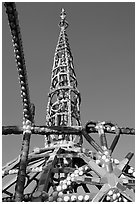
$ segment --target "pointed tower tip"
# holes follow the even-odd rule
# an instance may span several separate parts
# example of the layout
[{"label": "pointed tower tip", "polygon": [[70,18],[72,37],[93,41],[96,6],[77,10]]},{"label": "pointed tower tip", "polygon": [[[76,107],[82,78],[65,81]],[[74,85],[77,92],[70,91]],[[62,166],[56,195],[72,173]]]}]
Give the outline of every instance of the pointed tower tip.
[{"label": "pointed tower tip", "polygon": [[66,20],[66,13],[64,8],[62,8],[61,11],[60,17],[61,19],[59,25],[60,28],[64,30],[65,29],[68,27],[68,24]]},{"label": "pointed tower tip", "polygon": [[62,20],[64,20],[66,16],[66,13],[64,7],[63,9],[62,7],[60,16]]}]

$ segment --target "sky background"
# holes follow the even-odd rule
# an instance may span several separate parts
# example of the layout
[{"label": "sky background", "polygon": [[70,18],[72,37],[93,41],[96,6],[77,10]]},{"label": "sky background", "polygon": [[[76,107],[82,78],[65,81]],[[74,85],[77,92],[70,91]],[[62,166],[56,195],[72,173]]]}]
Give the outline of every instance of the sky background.
[{"label": "sky background", "polygon": [[[60,20],[60,12],[62,7],[65,8],[69,25],[67,32],[72,53],[74,60],[74,64],[78,82],[78,88],[81,94],[82,101],[81,108],[81,118],[83,126],[89,120],[107,121],[110,120],[122,127],[135,127],[135,38],[135,34],[134,3],[122,2],[98,2],[78,3],[70,2],[71,3],[63,2],[38,3],[16,3],[19,16],[24,50],[28,75],[28,81],[30,89],[30,94],[31,100],[35,105],[36,110],[35,121],[36,125],[45,125],[45,119],[50,83],[50,78],[53,61],[54,53],[59,33],[59,29],[58,24]],[[20,94],[20,88],[18,80],[18,76],[14,58],[14,54],[12,45],[10,32],[4,6],[3,5],[2,22],[2,67],[2,121],[3,125],[22,125],[22,104]],[[4,136],[2,140],[2,149],[3,165],[16,157],[20,154],[22,136],[13,136]],[[135,151],[135,141],[133,136],[122,135],[113,155],[120,160],[130,151]],[[32,135],[31,144],[31,150],[35,147],[44,147],[44,136]],[[98,135],[93,135],[94,139],[98,141]],[[109,144],[113,137],[108,135]],[[84,142],[85,147],[90,148],[91,146]],[[132,159],[131,165],[134,166],[134,159]]]}]

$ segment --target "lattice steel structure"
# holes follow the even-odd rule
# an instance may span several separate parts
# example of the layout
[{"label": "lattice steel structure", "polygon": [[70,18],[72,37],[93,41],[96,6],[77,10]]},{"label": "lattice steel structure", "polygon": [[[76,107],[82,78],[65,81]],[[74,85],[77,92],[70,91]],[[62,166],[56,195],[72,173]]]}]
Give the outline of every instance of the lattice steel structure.
[{"label": "lattice steel structure", "polygon": [[[80,94],[77,88],[77,82],[76,75],[74,71],[73,59],[68,41],[67,32],[66,34],[66,29],[68,25],[67,21],[65,20],[66,14],[64,9],[62,9],[61,16],[60,14],[61,20],[59,26],[61,29],[59,36],[58,42],[56,47],[53,66],[51,80],[51,84],[50,88],[49,99],[47,109],[46,125],[49,126],[79,126],[81,125],[80,116]],[[62,140],[71,141],[75,142],[74,141],[78,136],[74,137],[74,135],[60,135],[60,136],[56,138],[55,135],[50,135],[50,140],[49,138],[47,142],[47,137],[45,137],[46,141],[46,143],[51,141],[52,140],[58,141]],[[82,143],[81,141],[78,142]]]},{"label": "lattice steel structure", "polygon": [[[135,173],[133,168],[128,164],[134,155],[130,151],[121,162],[113,158],[112,154],[119,139],[121,134],[134,135],[136,131],[132,128],[121,128],[111,122],[106,122],[90,121],[83,128],[80,119],[80,103],[81,101],[80,94],[77,88],[77,82],[73,64],[73,58],[70,49],[66,32],[68,25],[66,18],[66,14],[63,8],[61,12],[61,19],[59,24],[60,32],[54,58],[51,80],[50,93],[49,91],[46,119],[46,126],[36,126],[34,122],[35,111],[35,107],[30,100],[26,69],[20,30],[15,3],[6,2],[5,6],[11,32],[21,89],[21,94],[23,106],[23,127],[11,126],[2,126],[3,135],[12,134],[23,134],[22,146],[20,156],[13,160],[3,167],[3,178],[15,174],[15,178],[5,185],[2,190],[3,195],[3,201],[9,201],[16,202],[20,201],[33,202],[50,202],[54,201],[61,202],[77,201],[94,202],[111,202],[115,201],[120,202],[133,202],[135,198]],[[29,152],[29,146],[31,134],[44,135],[45,139],[45,147],[41,148],[35,148],[33,152]],[[96,151],[91,151],[83,147],[83,137],[87,140]],[[99,133],[100,145],[91,137],[90,133]],[[115,136],[109,148],[107,140],[107,134],[114,134]],[[78,186],[82,187],[85,193],[78,193]],[[91,186],[96,187],[96,191],[93,195]],[[27,193],[29,188],[32,193]],[[32,187],[32,182],[34,182]]]}]

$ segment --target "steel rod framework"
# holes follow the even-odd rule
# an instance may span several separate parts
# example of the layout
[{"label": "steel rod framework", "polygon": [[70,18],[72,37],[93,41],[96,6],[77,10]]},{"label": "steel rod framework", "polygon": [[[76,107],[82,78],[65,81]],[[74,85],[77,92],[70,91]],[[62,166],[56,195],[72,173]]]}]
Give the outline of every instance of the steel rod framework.
[{"label": "steel rod framework", "polygon": [[11,32],[14,49],[15,56],[17,68],[18,69],[20,85],[21,89],[21,94],[23,106],[23,138],[21,151],[19,171],[18,174],[17,182],[15,190],[15,199],[16,201],[20,201],[22,200],[25,182],[26,171],[27,163],[27,159],[29,151],[29,147],[31,132],[31,127],[33,122],[33,118],[32,105],[30,101],[29,91],[27,79],[27,75],[25,62],[23,48],[20,30],[18,18],[18,14],[17,12],[15,3],[11,3],[7,2],[5,4],[6,12],[8,16],[9,24]]},{"label": "steel rod framework", "polygon": [[[54,134],[71,133],[69,134],[78,134],[82,133],[82,129],[84,129],[85,128],[81,126],[75,127],[77,126],[65,127],[67,126],[62,127],[52,126],[34,126],[32,127],[31,128],[32,134],[42,135],[49,134],[53,134],[53,130],[54,132]],[[23,128],[18,126],[2,126],[2,134],[4,135],[8,135],[12,134],[17,135],[23,134]],[[121,127],[120,129],[119,127],[120,133],[121,134],[130,136],[135,135],[135,129],[133,128],[127,128]],[[87,130],[88,133],[97,133],[97,129],[95,127],[91,127],[89,131]],[[111,130],[107,130],[106,128],[105,133],[115,134],[115,131],[110,129]]]}]

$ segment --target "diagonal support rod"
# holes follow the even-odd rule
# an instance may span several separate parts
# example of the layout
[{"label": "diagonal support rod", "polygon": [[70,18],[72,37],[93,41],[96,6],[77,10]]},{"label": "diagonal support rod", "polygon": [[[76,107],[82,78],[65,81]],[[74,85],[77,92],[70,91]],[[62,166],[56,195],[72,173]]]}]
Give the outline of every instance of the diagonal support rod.
[{"label": "diagonal support rod", "polygon": [[35,110],[34,105],[31,104],[29,94],[29,90],[27,80],[27,74],[24,56],[20,30],[18,16],[15,3],[11,2],[5,2],[4,7],[5,5],[7,15],[8,17],[9,25],[11,33],[14,50],[16,63],[18,71],[20,84],[21,90],[21,94],[23,105],[23,138],[21,152],[19,169],[16,186],[15,187],[15,201],[17,202],[22,201],[24,189],[26,172],[27,162],[28,157],[30,140],[32,123],[34,122],[34,112]]}]

